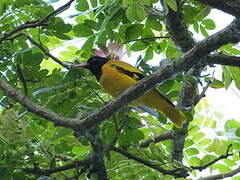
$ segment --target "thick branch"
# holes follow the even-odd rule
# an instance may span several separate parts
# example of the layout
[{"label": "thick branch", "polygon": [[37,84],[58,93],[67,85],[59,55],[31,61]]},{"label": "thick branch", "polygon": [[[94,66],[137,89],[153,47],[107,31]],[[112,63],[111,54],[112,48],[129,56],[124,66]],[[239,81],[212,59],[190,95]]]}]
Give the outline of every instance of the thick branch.
[{"label": "thick branch", "polygon": [[223,179],[229,177],[231,177],[239,173],[240,173],[240,165],[239,167],[235,169],[232,171],[226,173],[216,174],[218,175],[213,175],[205,177],[200,178],[197,180],[210,180]]},{"label": "thick branch", "polygon": [[[173,146],[171,154],[172,154],[173,159],[178,161],[181,162],[183,157],[183,152],[185,141],[185,139],[187,135],[188,130],[189,122],[186,122],[183,126],[183,128],[181,129],[176,129],[175,128],[173,138],[174,136],[173,142]],[[182,88],[179,99],[178,104],[181,107],[193,107],[196,101],[197,91],[197,82],[191,82],[191,86],[187,85],[187,86]],[[195,76],[195,77],[199,76],[202,71],[204,67],[204,65],[203,65],[199,64],[201,65],[195,66],[188,71],[188,75]]]},{"label": "thick branch", "polygon": [[96,131],[95,132],[91,134],[91,143],[93,151],[92,165],[93,167],[91,171],[97,175],[97,179],[102,180],[107,180],[107,173],[104,161],[104,149],[102,140],[99,137]]},{"label": "thick branch", "polygon": [[208,64],[217,64],[221,65],[234,66],[240,67],[240,57],[238,56],[234,56],[222,54],[215,54],[217,55],[213,54],[215,55],[209,55],[209,58],[207,60]]},{"label": "thick branch", "polygon": [[232,15],[238,17],[240,16],[240,10],[239,12],[240,6],[240,1],[238,0],[198,0],[198,1],[207,5],[213,8],[215,8],[223,11],[224,12]]},{"label": "thick branch", "polygon": [[71,0],[64,5],[60,7],[54,11],[52,12],[42,19],[35,21],[30,22],[26,22],[20,25],[13,30],[11,31],[6,32],[1,36],[0,37],[0,44],[5,40],[14,34],[25,29],[34,28],[40,26],[44,26],[48,25],[46,24],[48,20],[55,16],[64,10],[70,7],[70,6],[74,0]]},{"label": "thick branch", "polygon": [[140,144],[141,149],[142,148],[146,148],[147,147],[152,143],[156,143],[166,140],[172,139],[173,137],[173,131],[172,130],[164,132],[157,136],[152,138],[147,139]]},{"label": "thick branch", "polygon": [[0,80],[0,88],[9,96],[13,98],[17,101],[23,105],[30,111],[41,117],[45,118],[51,121],[57,125],[71,128],[77,130],[79,133],[79,130],[87,130],[93,127],[107,119],[124,106],[128,104],[132,101],[151,89],[154,85],[163,81],[180,72],[188,69],[194,66],[198,63],[203,63],[206,55],[225,44],[238,42],[240,39],[240,30],[239,32],[240,23],[237,19],[229,25],[229,26],[212,36],[211,36],[200,42],[186,54],[183,58],[163,64],[159,70],[141,80],[133,86],[125,91],[118,97],[101,108],[92,113],[88,116],[84,118],[80,121],[75,119],[65,118],[47,110],[35,104],[18,92],[4,81],[5,80]]},{"label": "thick branch", "polygon": [[46,169],[48,170],[42,169],[35,169],[37,168],[29,169],[24,169],[25,172],[33,174],[44,175],[48,175],[59,172],[64,171],[71,169],[80,167],[81,166],[86,166],[90,165],[91,161],[91,159],[87,159],[83,160],[75,161],[74,163],[62,166],[57,167],[53,169]]},{"label": "thick branch", "polygon": [[188,30],[185,24],[184,23],[182,9],[180,0],[175,1],[178,3],[178,11],[176,12],[169,8],[165,17],[166,17],[166,25],[170,34],[171,35],[174,42],[181,50],[182,52],[186,52],[196,45],[196,43],[190,35],[189,36]]},{"label": "thick branch", "polygon": [[167,170],[163,168],[156,164],[154,164],[141,158],[134,155],[122,149],[115,147],[111,147],[110,150],[117,152],[125,156],[129,159],[132,159],[142,164],[144,164],[144,165],[156,170],[164,174],[168,174],[173,176],[176,177],[186,177],[188,175],[186,171],[179,173],[175,172],[175,170],[171,171],[172,170]]}]

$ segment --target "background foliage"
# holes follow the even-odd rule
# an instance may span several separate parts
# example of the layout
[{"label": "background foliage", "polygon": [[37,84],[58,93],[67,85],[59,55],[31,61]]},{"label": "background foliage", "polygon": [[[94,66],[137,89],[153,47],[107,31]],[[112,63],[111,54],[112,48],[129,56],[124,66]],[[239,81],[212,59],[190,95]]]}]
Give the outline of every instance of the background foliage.
[{"label": "background foliage", "polygon": [[[76,0],[72,5],[76,12],[67,11],[67,16],[56,16],[50,19],[43,26],[22,30],[27,36],[17,34],[0,43],[0,76],[21,92],[25,94],[38,104],[66,117],[85,116],[111,99],[102,89],[95,79],[89,72],[82,70],[69,70],[54,62],[47,54],[57,49],[59,52],[58,59],[74,63],[85,61],[92,56],[92,49],[104,48],[109,40],[125,45],[129,57],[134,52],[141,54],[142,58],[138,60],[136,65],[146,74],[154,72],[158,67],[147,64],[149,60],[160,61],[159,54],[169,59],[175,59],[183,55],[171,39],[165,24],[164,13],[168,11],[178,11],[176,0],[163,0],[161,6],[158,0],[88,0]],[[206,99],[202,99],[196,107],[187,115],[190,122],[188,133],[185,143],[183,164],[172,160],[171,150],[172,146],[171,139],[157,143],[152,143],[148,148],[139,148],[140,143],[149,138],[156,136],[173,128],[172,124],[160,115],[156,118],[148,114],[126,108],[119,112],[99,126],[99,135],[105,146],[110,145],[114,142],[116,146],[125,150],[154,164],[160,165],[167,169],[183,168],[188,170],[192,166],[202,166],[225,154],[228,147],[231,143],[230,152],[234,154],[209,166],[207,173],[223,173],[233,170],[240,162],[239,152],[240,144],[240,122],[236,119],[227,119],[223,131],[215,129],[217,123],[222,120],[221,112],[213,112]],[[42,179],[45,174],[28,172],[29,169],[53,169],[91,156],[93,151],[90,141],[91,137],[87,136],[76,137],[71,129],[55,126],[51,123],[29,112],[10,97],[6,96],[4,92],[0,91],[1,116],[0,129],[0,175],[2,179]],[[59,0],[44,1],[40,0],[0,0],[0,34],[13,30],[19,25],[41,19],[45,17],[54,10],[52,5]],[[196,77],[188,76],[184,72],[164,82],[158,87],[161,92],[174,102],[178,100],[182,84],[186,85],[193,82],[199,82],[199,92],[207,80],[211,80],[210,86],[214,88],[229,88],[233,81],[236,87],[240,90],[240,67],[222,66],[223,76],[222,80],[215,80],[212,74]],[[108,179],[173,179],[172,175],[165,175],[155,170],[115,152],[111,151],[104,154],[105,163]],[[215,29],[215,21],[206,17],[212,9],[194,0],[184,1],[183,8],[184,22],[189,30],[190,35],[201,33],[205,38],[209,36],[208,31]],[[80,179],[97,178],[89,167],[79,175],[83,167],[77,167],[69,170],[47,175],[46,179],[67,179],[71,177],[77,177]],[[222,47],[217,51],[230,55],[239,55],[239,50],[233,43]],[[192,179],[200,177],[199,170],[189,170]],[[42,49],[32,43],[27,37],[28,36],[41,45]],[[74,44],[79,41],[85,41],[81,46]],[[206,109],[214,115],[207,115]],[[234,176],[234,180],[240,179],[240,176]],[[206,132],[210,132],[211,136]]]}]

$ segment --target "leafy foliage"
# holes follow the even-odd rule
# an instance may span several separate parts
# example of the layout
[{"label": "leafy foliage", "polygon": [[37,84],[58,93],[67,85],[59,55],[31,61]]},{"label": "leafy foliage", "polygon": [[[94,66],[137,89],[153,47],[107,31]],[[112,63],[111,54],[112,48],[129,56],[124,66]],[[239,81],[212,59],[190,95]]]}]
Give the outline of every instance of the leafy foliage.
[{"label": "leafy foliage", "polygon": [[[72,10],[78,13],[68,11],[72,21],[68,21],[69,17],[56,16],[50,19],[47,24],[41,27],[22,30],[45,48],[46,52],[58,51],[57,56],[63,62],[77,63],[86,60],[93,55],[92,49],[105,47],[109,40],[125,44],[129,56],[134,52],[141,53],[144,57],[137,62],[139,68],[147,74],[154,72],[157,68],[146,63],[154,58],[158,63],[157,55],[161,54],[170,59],[178,58],[183,55],[170,38],[155,38],[162,36],[168,36],[164,19],[160,12],[172,10],[176,12],[178,8],[176,0],[164,0],[163,6],[156,0],[113,0],[77,0]],[[172,148],[171,140],[167,140],[160,143],[152,144],[147,148],[143,149],[139,148],[141,142],[172,129],[173,125],[161,115],[157,118],[145,113],[126,108],[102,124],[98,129],[104,146],[114,145],[154,164],[170,170],[178,168],[205,165],[226,152],[228,145],[233,144],[231,151],[234,155],[210,166],[210,171],[226,172],[231,170],[239,164],[240,130],[240,122],[233,119],[227,120],[223,130],[216,130],[216,123],[223,118],[221,112],[214,112],[205,98],[190,112],[189,119],[193,118],[190,125],[184,148],[184,164],[172,162],[171,148]],[[95,79],[89,72],[82,70],[67,70],[54,62],[43,51],[33,44],[24,36],[20,35],[2,42],[0,46],[0,76],[21,92],[25,93],[36,103],[66,117],[83,117],[95,110],[111,99],[102,89]],[[74,161],[81,160],[91,156],[93,150],[90,142],[91,136],[76,136],[72,130],[62,127],[56,127],[51,123],[29,112],[23,107],[0,91],[1,116],[0,127],[0,175],[2,179],[40,179],[44,177],[27,171],[32,168],[39,169],[51,169],[68,164]],[[0,0],[0,35],[8,32],[25,23],[41,19],[45,17],[54,10],[53,6],[58,0],[45,1],[41,0]],[[165,175],[156,170],[112,151],[104,154],[105,162],[109,179],[174,179],[169,175]],[[183,10],[184,20],[187,27],[193,27],[191,34],[200,32],[205,37],[209,36],[208,32],[216,27],[214,20],[207,17],[211,9],[194,0],[184,2]],[[183,73],[162,83],[158,88],[162,93],[172,101],[178,100],[182,84],[186,85],[195,82],[204,82],[203,78],[196,79]],[[228,89],[233,81],[240,90],[240,71],[239,67],[222,66],[223,78],[219,81],[209,76],[206,80],[212,80],[212,87]],[[55,173],[50,176],[54,179],[63,179],[67,177],[75,177],[78,172],[78,168],[74,168],[63,173]],[[231,55],[239,55],[239,49],[233,44],[219,48],[221,52]],[[197,177],[199,171],[191,170],[191,175]],[[151,9],[156,10],[161,15],[151,14]],[[82,172],[89,176],[94,177],[90,172]],[[211,137],[207,135],[206,129],[210,130]],[[83,42],[80,46],[74,42]],[[83,175],[78,179],[84,179]],[[164,8],[155,9],[159,6]]]}]

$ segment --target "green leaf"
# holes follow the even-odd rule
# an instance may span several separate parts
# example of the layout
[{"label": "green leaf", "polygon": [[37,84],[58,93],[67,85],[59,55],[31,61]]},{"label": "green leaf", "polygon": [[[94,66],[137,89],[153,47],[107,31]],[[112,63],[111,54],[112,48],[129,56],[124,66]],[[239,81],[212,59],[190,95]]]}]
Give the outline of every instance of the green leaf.
[{"label": "green leaf", "polygon": [[32,55],[32,59],[31,64],[34,65],[40,65],[44,57],[42,53],[36,53]]},{"label": "green leaf", "polygon": [[162,29],[162,25],[160,21],[155,17],[150,16],[147,18],[146,25],[146,26],[151,28],[157,31],[161,31]]},{"label": "green leaf", "polygon": [[236,135],[236,136],[240,137],[240,128],[238,128],[235,133]]},{"label": "green leaf", "polygon": [[215,29],[216,27],[215,22],[211,19],[204,19],[202,22],[202,24],[206,29],[211,30]]},{"label": "green leaf", "polygon": [[152,59],[153,57],[153,50],[152,46],[149,46],[146,51],[144,58],[144,60],[145,62]]},{"label": "green leaf", "polygon": [[151,38],[155,37],[155,36],[151,28],[149,27],[145,27],[143,30],[143,32],[141,36],[143,38]]},{"label": "green leaf", "polygon": [[128,41],[135,40],[141,35],[143,31],[143,26],[145,25],[141,24],[134,24],[130,26],[126,29],[125,34],[125,39]]},{"label": "green leaf", "polygon": [[173,80],[167,80],[165,81],[161,84],[159,88],[162,93],[166,93],[170,91],[170,90],[173,86],[175,83],[175,81]]},{"label": "green leaf", "polygon": [[223,79],[225,88],[226,88],[227,90],[230,85],[233,79],[232,78],[231,74],[229,70],[229,66],[222,66],[223,74]]},{"label": "green leaf", "polygon": [[231,129],[240,128],[240,122],[236,120],[232,119],[231,120],[227,120],[224,127],[225,131],[230,132],[233,130]]},{"label": "green leaf", "polygon": [[89,37],[89,38],[83,45],[81,49],[82,50],[87,51],[85,52],[90,52],[92,49],[94,43],[95,37],[96,36],[93,36]]},{"label": "green leaf", "polygon": [[200,158],[198,157],[191,157],[189,160],[189,165],[192,166],[199,166],[200,164]]},{"label": "green leaf", "polygon": [[91,4],[93,8],[97,6],[98,1],[96,0],[90,0]]},{"label": "green leaf", "polygon": [[136,0],[139,2],[145,5],[150,6],[151,5],[151,1],[147,0]]},{"label": "green leaf", "polygon": [[173,11],[177,12],[178,8],[177,5],[176,0],[164,0],[164,1]]},{"label": "green leaf", "polygon": [[73,31],[76,36],[81,37],[87,37],[92,35],[93,34],[93,30],[91,28],[84,24],[77,24],[77,25],[73,27]]},{"label": "green leaf", "polygon": [[88,1],[86,0],[77,0],[77,5],[74,7],[79,11],[85,11],[89,9]]},{"label": "green leaf", "polygon": [[200,30],[202,34],[204,37],[208,37],[209,36],[208,32],[207,32],[205,27],[201,25],[200,26]]},{"label": "green leaf", "polygon": [[132,2],[128,8],[127,7],[126,13],[126,17],[131,21],[135,21],[135,20],[140,22],[144,20],[146,15],[146,14],[143,7],[136,3],[137,2]]},{"label": "green leaf", "polygon": [[229,67],[229,71],[233,80],[234,80],[236,86],[240,91],[240,68],[239,67],[235,67],[231,66]]},{"label": "green leaf", "polygon": [[134,51],[141,51],[147,48],[148,44],[148,43],[142,41],[138,41],[134,43],[131,45],[131,50]]},{"label": "green leaf", "polygon": [[223,82],[219,80],[214,78],[214,79],[207,77],[203,79],[205,80],[204,81],[209,83],[210,82],[209,86],[213,88],[219,89],[217,88],[223,88],[224,87],[224,83]]},{"label": "green leaf", "polygon": [[185,150],[185,153],[188,153],[186,154],[190,156],[198,154],[200,152],[195,148],[189,148]]},{"label": "green leaf", "polygon": [[200,165],[203,166],[209,163],[215,159],[216,159],[216,157],[212,155],[205,155],[201,160],[201,161]]},{"label": "green leaf", "polygon": [[197,21],[194,21],[193,26],[194,31],[198,33],[199,33],[199,25]]}]

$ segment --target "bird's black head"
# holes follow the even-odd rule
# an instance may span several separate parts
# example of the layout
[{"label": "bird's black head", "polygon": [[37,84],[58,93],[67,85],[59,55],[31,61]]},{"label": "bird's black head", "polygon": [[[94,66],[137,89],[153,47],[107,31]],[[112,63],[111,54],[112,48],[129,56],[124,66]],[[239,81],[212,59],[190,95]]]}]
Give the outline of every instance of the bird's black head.
[{"label": "bird's black head", "polygon": [[107,58],[98,56],[94,56],[94,57],[89,58],[87,62],[85,63],[78,64],[73,67],[76,68],[85,68],[90,70],[96,77],[99,82],[100,78],[100,77],[102,73],[102,70],[101,69],[104,64],[110,59]]}]

